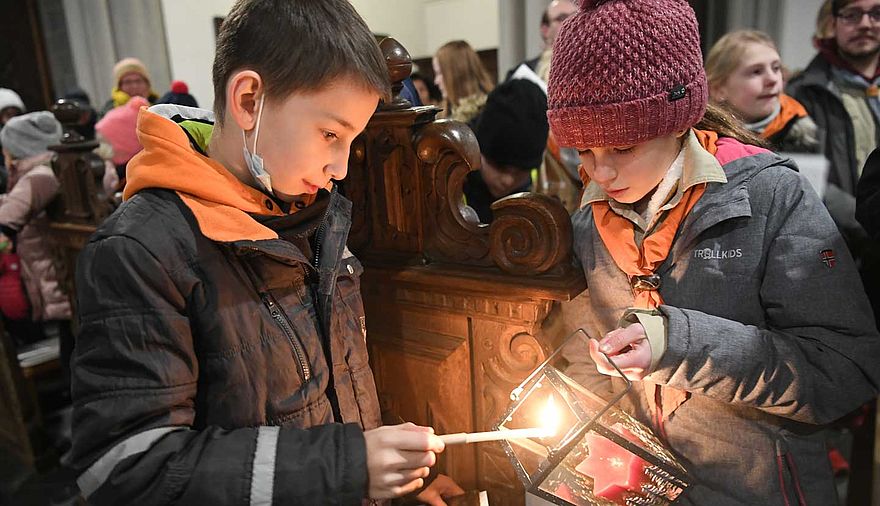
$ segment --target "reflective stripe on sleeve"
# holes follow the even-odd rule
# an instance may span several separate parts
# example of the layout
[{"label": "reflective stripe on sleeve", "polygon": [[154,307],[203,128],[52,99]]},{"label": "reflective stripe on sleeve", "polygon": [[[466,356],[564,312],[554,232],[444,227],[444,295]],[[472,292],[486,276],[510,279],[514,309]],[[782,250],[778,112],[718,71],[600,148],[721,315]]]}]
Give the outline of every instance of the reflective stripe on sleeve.
[{"label": "reflective stripe on sleeve", "polygon": [[264,426],[259,428],[258,433],[251,480],[250,506],[272,506],[277,443],[280,431],[279,427]]},{"label": "reflective stripe on sleeve", "polygon": [[87,469],[77,480],[82,496],[87,498],[103,485],[117,465],[125,459],[133,455],[145,452],[150,448],[160,439],[170,432],[187,429],[184,425],[151,429],[137,434],[119,443],[108,451]]}]

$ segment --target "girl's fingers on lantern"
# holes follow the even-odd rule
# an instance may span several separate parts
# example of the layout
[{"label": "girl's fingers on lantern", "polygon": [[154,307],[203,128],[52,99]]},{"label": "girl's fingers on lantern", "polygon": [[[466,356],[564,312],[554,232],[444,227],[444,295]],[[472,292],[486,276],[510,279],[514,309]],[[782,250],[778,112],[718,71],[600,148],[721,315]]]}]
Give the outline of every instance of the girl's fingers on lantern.
[{"label": "girl's fingers on lantern", "polygon": [[[651,355],[649,346],[643,346],[636,344],[627,352],[615,355],[611,358],[620,370],[631,380],[638,380],[644,377],[646,371],[650,364]],[[598,343],[594,341],[590,341],[590,354],[596,366],[598,372],[605,375],[619,377],[620,375],[616,368],[611,364],[604,354],[600,352]]]},{"label": "girl's fingers on lantern", "polygon": [[624,328],[620,328],[610,331],[600,343],[600,350],[607,354],[617,353],[621,350],[646,337],[644,329],[641,324],[635,323]]},{"label": "girl's fingers on lantern", "polygon": [[[594,340],[590,340],[589,345],[591,357],[596,365],[597,370],[602,374],[606,375],[619,376],[615,368],[610,363],[607,357],[603,353],[599,351],[599,343]],[[617,361],[617,357],[615,357],[615,362]]]}]

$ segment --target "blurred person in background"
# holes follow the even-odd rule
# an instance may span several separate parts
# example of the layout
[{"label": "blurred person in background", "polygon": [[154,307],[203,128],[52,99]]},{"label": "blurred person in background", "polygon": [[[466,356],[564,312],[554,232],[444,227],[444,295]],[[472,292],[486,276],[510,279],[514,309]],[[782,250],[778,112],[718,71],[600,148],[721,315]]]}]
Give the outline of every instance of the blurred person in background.
[{"label": "blurred person in background", "polygon": [[456,40],[447,43],[440,47],[433,57],[432,62],[434,73],[434,82],[440,90],[442,95],[442,106],[444,110],[439,116],[470,124],[480,113],[486,102],[487,95],[494,87],[494,82],[476,52],[466,41]]}]

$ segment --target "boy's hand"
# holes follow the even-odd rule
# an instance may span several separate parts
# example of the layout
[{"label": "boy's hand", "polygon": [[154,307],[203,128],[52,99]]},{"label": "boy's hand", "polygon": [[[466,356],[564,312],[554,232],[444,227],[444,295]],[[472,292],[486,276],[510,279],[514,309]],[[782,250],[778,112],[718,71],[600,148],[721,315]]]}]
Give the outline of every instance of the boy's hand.
[{"label": "boy's hand", "polygon": [[444,499],[465,494],[465,492],[452,478],[443,474],[438,474],[436,478],[421,492],[416,496],[416,500],[429,506],[448,506]]},{"label": "boy's hand", "polygon": [[639,323],[635,323],[623,328],[619,328],[611,331],[600,341],[590,340],[589,344],[591,357],[596,364],[597,370],[604,375],[619,376],[618,372],[609,362],[602,353],[607,354],[630,380],[642,380],[650,368],[652,353],[650,345],[647,339],[644,327]]},{"label": "boy's hand", "polygon": [[424,484],[424,478],[428,476],[430,467],[436,463],[436,454],[445,450],[445,445],[433,432],[432,428],[418,426],[410,423],[391,426],[385,426],[365,432],[369,486],[369,497],[375,499],[387,499],[405,495],[421,488]]}]

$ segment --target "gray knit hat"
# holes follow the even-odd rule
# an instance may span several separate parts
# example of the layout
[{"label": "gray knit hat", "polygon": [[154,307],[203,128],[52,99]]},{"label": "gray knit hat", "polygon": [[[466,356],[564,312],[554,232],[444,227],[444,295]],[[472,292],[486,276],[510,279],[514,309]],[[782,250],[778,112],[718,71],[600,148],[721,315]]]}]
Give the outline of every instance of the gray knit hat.
[{"label": "gray knit hat", "polygon": [[0,132],[0,141],[4,149],[8,150],[15,159],[25,159],[49,151],[49,146],[59,144],[62,136],[62,127],[53,114],[47,111],[38,111],[14,117],[9,120]]}]

